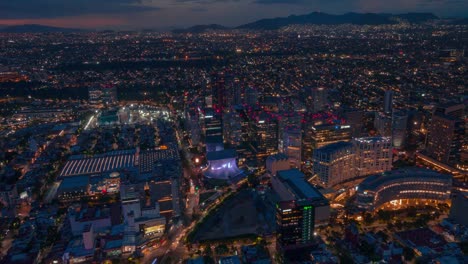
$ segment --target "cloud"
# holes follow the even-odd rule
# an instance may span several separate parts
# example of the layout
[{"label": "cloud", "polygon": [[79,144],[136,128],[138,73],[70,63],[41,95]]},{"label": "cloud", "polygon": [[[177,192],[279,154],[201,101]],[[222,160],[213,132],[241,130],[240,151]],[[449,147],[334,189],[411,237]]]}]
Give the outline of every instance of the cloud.
[{"label": "cloud", "polygon": [[281,4],[298,5],[307,4],[307,2],[311,2],[312,1],[304,0],[255,0],[254,3],[268,5]]},{"label": "cloud", "polygon": [[0,17],[3,19],[20,19],[43,18],[52,18],[73,16],[101,14],[126,14],[158,10],[161,8],[149,5],[152,1],[132,0],[0,0]]}]

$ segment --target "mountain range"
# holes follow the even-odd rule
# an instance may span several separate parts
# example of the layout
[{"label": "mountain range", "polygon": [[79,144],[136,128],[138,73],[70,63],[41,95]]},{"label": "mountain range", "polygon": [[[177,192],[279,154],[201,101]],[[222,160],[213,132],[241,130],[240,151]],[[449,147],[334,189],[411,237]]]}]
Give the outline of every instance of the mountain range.
[{"label": "mountain range", "polygon": [[[431,13],[414,13],[398,14],[376,13],[348,13],[340,15],[329,14],[320,12],[315,12],[303,15],[291,15],[287,17],[282,17],[263,19],[231,28],[216,24],[198,25],[184,29],[176,29],[171,32],[176,33],[199,33],[216,30],[242,29],[251,30],[275,30],[282,27],[296,24],[301,25],[307,24],[326,25],[352,24],[359,25],[375,25],[396,24],[403,21],[411,23],[423,23],[434,20],[440,20],[440,18]],[[64,32],[64,33],[85,31],[85,30],[73,28],[66,28],[47,26],[35,24],[25,24],[27,25],[4,26],[0,26],[0,32],[7,33],[25,33]],[[466,24],[467,18],[453,19],[445,22],[452,24]]]},{"label": "mountain range", "polygon": [[[257,20],[258,21],[238,26],[233,29],[264,30],[275,30],[288,25],[302,25],[306,24],[327,25],[349,24],[362,25],[373,25],[396,24],[401,21],[405,21],[411,23],[423,23],[432,20],[440,19],[432,13],[410,13],[393,15],[395,14],[375,13],[348,13],[340,15],[336,15],[319,12],[313,12],[313,13],[302,15],[293,15],[286,17],[281,17]],[[174,30],[173,33],[198,33],[210,30],[226,29],[227,28],[220,25],[212,24],[210,25],[200,25],[181,30]]]},{"label": "mountain range", "polygon": [[5,33],[52,33],[61,32],[65,33],[76,32],[84,31],[83,29],[67,28],[48,26],[36,24],[26,24],[22,25],[6,26],[0,27],[0,32]]}]

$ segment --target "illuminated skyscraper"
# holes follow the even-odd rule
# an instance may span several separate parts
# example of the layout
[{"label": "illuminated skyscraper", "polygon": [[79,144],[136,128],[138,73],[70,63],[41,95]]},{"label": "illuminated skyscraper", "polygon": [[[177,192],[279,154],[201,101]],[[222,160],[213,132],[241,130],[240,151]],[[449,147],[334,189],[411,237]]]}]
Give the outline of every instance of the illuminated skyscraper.
[{"label": "illuminated skyscraper", "polygon": [[380,173],[391,170],[392,168],[392,143],[390,137],[365,137],[353,139],[354,146],[356,155],[356,160],[355,167],[357,171],[357,176],[363,176]]},{"label": "illuminated skyscraper", "polygon": [[374,122],[374,126],[380,136],[391,136],[392,132],[392,120],[391,116],[382,112],[376,112],[375,115]]},{"label": "illuminated skyscraper", "polygon": [[262,159],[269,155],[274,154],[278,152],[278,123],[276,119],[272,117],[265,113],[261,113],[257,118],[256,123],[256,132],[257,136],[255,140],[257,144],[258,157]]},{"label": "illuminated skyscraper", "polygon": [[317,87],[311,89],[312,104],[312,108],[311,109],[313,113],[325,110],[325,108],[328,103],[328,94],[327,90],[323,87]]},{"label": "illuminated skyscraper", "polygon": [[323,125],[309,125],[307,130],[306,128],[303,135],[303,152],[302,159],[306,161],[311,161],[314,149],[320,148],[330,144],[335,143],[342,141],[346,141],[347,142],[351,140],[351,125],[331,125],[325,124]]},{"label": "illuminated skyscraper", "polygon": [[393,113],[392,112],[393,102],[393,93],[395,93],[391,90],[387,90],[385,91],[384,100],[384,113],[389,114]]},{"label": "illuminated skyscraper", "polygon": [[436,114],[432,117],[432,120],[427,138],[426,154],[430,157],[445,164],[456,165],[461,162],[461,155],[464,145],[466,145],[465,128],[465,123],[463,120],[448,116],[440,116]]},{"label": "illuminated skyscraper", "polygon": [[290,162],[292,167],[299,168],[301,167],[301,163],[302,159],[301,160],[302,142],[302,132],[300,127],[294,126],[289,126],[284,128],[282,135],[283,139],[282,140],[282,148],[280,151],[288,156]]},{"label": "illuminated skyscraper", "polygon": [[406,111],[395,111],[392,116],[392,143],[394,148],[399,149],[403,148],[404,147],[407,135],[407,131],[408,115]]},{"label": "illuminated skyscraper", "polygon": [[313,157],[313,173],[318,176],[320,180],[325,186],[330,187],[346,181],[352,179],[357,176],[355,166],[355,152],[353,144],[349,142],[337,142],[314,150]]},{"label": "illuminated skyscraper", "polygon": [[330,209],[328,200],[315,188],[306,181],[303,173],[296,169],[278,171],[276,176],[272,177],[272,185],[273,189],[278,195],[280,200],[277,205],[276,215],[277,229],[277,245],[282,253],[291,249],[303,248],[311,245],[314,237],[314,228],[316,223],[328,222],[330,215]]}]

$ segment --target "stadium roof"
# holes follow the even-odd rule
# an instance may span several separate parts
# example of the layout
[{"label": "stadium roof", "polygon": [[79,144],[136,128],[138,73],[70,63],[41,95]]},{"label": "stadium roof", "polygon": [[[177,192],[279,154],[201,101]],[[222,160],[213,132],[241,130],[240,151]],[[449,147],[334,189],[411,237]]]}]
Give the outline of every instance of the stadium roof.
[{"label": "stadium roof", "polygon": [[363,190],[372,190],[376,188],[381,185],[388,183],[388,182],[401,180],[402,181],[418,178],[422,181],[426,180],[446,182],[447,181],[451,181],[452,176],[447,174],[443,174],[436,171],[420,168],[403,168],[405,169],[400,169],[382,173],[369,176],[363,181],[359,185],[358,189]]}]

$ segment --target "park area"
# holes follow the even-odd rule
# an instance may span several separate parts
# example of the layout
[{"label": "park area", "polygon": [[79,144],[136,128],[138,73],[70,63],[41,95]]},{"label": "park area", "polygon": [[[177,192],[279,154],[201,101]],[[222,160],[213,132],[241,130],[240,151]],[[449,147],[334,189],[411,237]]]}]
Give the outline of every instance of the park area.
[{"label": "park area", "polygon": [[252,235],[253,236],[271,233],[274,227],[274,209],[269,207],[256,192],[250,189],[244,189],[225,200],[222,205],[215,209],[199,223],[198,227],[194,231],[191,237],[191,242],[200,242],[221,240]]}]

